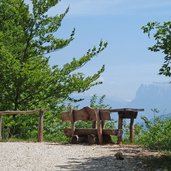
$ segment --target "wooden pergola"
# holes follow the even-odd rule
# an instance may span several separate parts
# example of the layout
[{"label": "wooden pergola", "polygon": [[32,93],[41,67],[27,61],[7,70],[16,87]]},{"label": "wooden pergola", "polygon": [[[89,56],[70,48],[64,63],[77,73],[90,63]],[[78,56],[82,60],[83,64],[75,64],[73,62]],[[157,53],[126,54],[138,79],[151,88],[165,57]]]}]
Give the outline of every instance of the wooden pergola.
[{"label": "wooden pergola", "polygon": [[47,109],[37,109],[35,110],[19,111],[0,111],[0,140],[2,140],[2,125],[3,115],[14,115],[23,114],[27,115],[34,114],[38,113],[39,114],[38,117],[38,142],[42,142],[43,140],[43,114],[46,110],[47,112]]}]

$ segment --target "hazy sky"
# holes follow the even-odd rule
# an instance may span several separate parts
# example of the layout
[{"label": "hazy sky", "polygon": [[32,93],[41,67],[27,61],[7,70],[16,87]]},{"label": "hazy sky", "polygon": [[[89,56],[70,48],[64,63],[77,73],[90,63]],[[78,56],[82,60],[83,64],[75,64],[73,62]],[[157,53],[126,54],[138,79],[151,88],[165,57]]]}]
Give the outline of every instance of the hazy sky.
[{"label": "hazy sky", "polygon": [[78,58],[82,56],[88,49],[98,44],[100,40],[108,41],[109,45],[105,51],[98,55],[81,69],[86,75],[90,75],[94,73],[105,63],[106,69],[99,80],[103,80],[103,84],[93,88],[85,94],[87,95],[91,95],[95,93],[101,95],[105,94],[109,97],[114,98],[120,98],[126,100],[130,100],[134,98],[137,88],[142,84],[149,84],[155,82],[170,82],[169,78],[157,75],[162,62],[162,54],[158,54],[148,51],[148,46],[153,45],[154,42],[152,38],[150,39],[145,35],[141,29],[141,27],[150,21],[169,21],[171,17],[171,1],[169,0],[113,0],[62,0],[59,4],[50,11],[49,14],[54,15],[63,11],[64,11],[67,6],[71,6],[69,12],[63,21],[62,26],[57,34],[61,37],[67,37],[71,32],[73,28],[76,28],[75,40],[67,47],[52,54],[51,64],[58,64],[61,66],[65,63],[70,61],[73,57]]}]

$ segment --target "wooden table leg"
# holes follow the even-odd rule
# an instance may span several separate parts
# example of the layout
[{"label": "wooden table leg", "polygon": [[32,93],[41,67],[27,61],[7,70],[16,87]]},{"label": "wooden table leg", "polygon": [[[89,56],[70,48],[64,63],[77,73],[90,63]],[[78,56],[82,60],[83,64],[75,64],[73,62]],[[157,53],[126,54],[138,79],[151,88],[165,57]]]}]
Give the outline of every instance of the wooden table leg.
[{"label": "wooden table leg", "polygon": [[130,118],[130,143],[133,143],[134,141],[134,118]]},{"label": "wooden table leg", "polygon": [[119,114],[118,123],[118,130],[119,132],[117,144],[122,144],[122,129],[123,119],[122,116],[121,118]]}]

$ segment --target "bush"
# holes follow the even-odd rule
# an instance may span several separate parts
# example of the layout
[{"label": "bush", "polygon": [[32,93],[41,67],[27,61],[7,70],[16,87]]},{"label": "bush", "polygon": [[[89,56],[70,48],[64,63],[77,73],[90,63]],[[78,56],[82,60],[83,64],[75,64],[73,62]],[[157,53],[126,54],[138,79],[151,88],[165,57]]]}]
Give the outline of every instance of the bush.
[{"label": "bush", "polygon": [[153,122],[149,120],[145,117],[141,118],[144,120],[145,124],[145,128],[141,130],[141,134],[138,137],[138,143],[140,143],[147,147],[151,149],[158,150],[166,150],[171,151],[171,137],[170,139],[171,133],[171,119],[168,119],[162,120],[158,117],[155,117]]}]

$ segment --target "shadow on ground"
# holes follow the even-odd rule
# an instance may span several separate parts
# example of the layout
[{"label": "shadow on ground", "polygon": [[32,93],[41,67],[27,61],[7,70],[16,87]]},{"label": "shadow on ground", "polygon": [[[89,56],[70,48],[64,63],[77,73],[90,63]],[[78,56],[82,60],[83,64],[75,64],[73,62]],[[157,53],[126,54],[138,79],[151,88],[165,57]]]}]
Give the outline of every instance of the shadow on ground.
[{"label": "shadow on ground", "polygon": [[146,158],[142,157],[137,157],[127,158],[123,160],[117,160],[112,156],[108,156],[106,157],[102,157],[86,159],[85,157],[85,161],[80,160],[75,158],[70,158],[68,163],[66,165],[56,166],[61,169],[59,170],[64,170],[77,171],[75,170],[84,171],[112,171],[110,170],[115,171],[171,171],[170,162],[171,161],[164,161],[164,163],[162,163],[164,159],[147,157]]},{"label": "shadow on ground", "polygon": [[[82,158],[82,156],[75,158],[67,157],[68,161],[65,165],[56,165],[56,170],[62,170],[75,171],[79,170],[80,171],[113,171],[171,171],[171,154],[168,154],[156,155],[158,152],[146,150],[138,146],[131,145],[127,145],[119,146],[117,144],[115,149],[115,145],[108,145],[106,146],[101,146],[101,148],[105,148],[109,153],[109,155],[107,155],[102,153],[100,157],[98,157]],[[119,151],[121,151],[124,155],[124,160],[117,160],[115,156],[115,154]],[[67,146],[73,146],[68,144],[67,144]],[[83,146],[87,146],[85,143]],[[50,145],[54,145],[56,144],[52,144]]]}]

